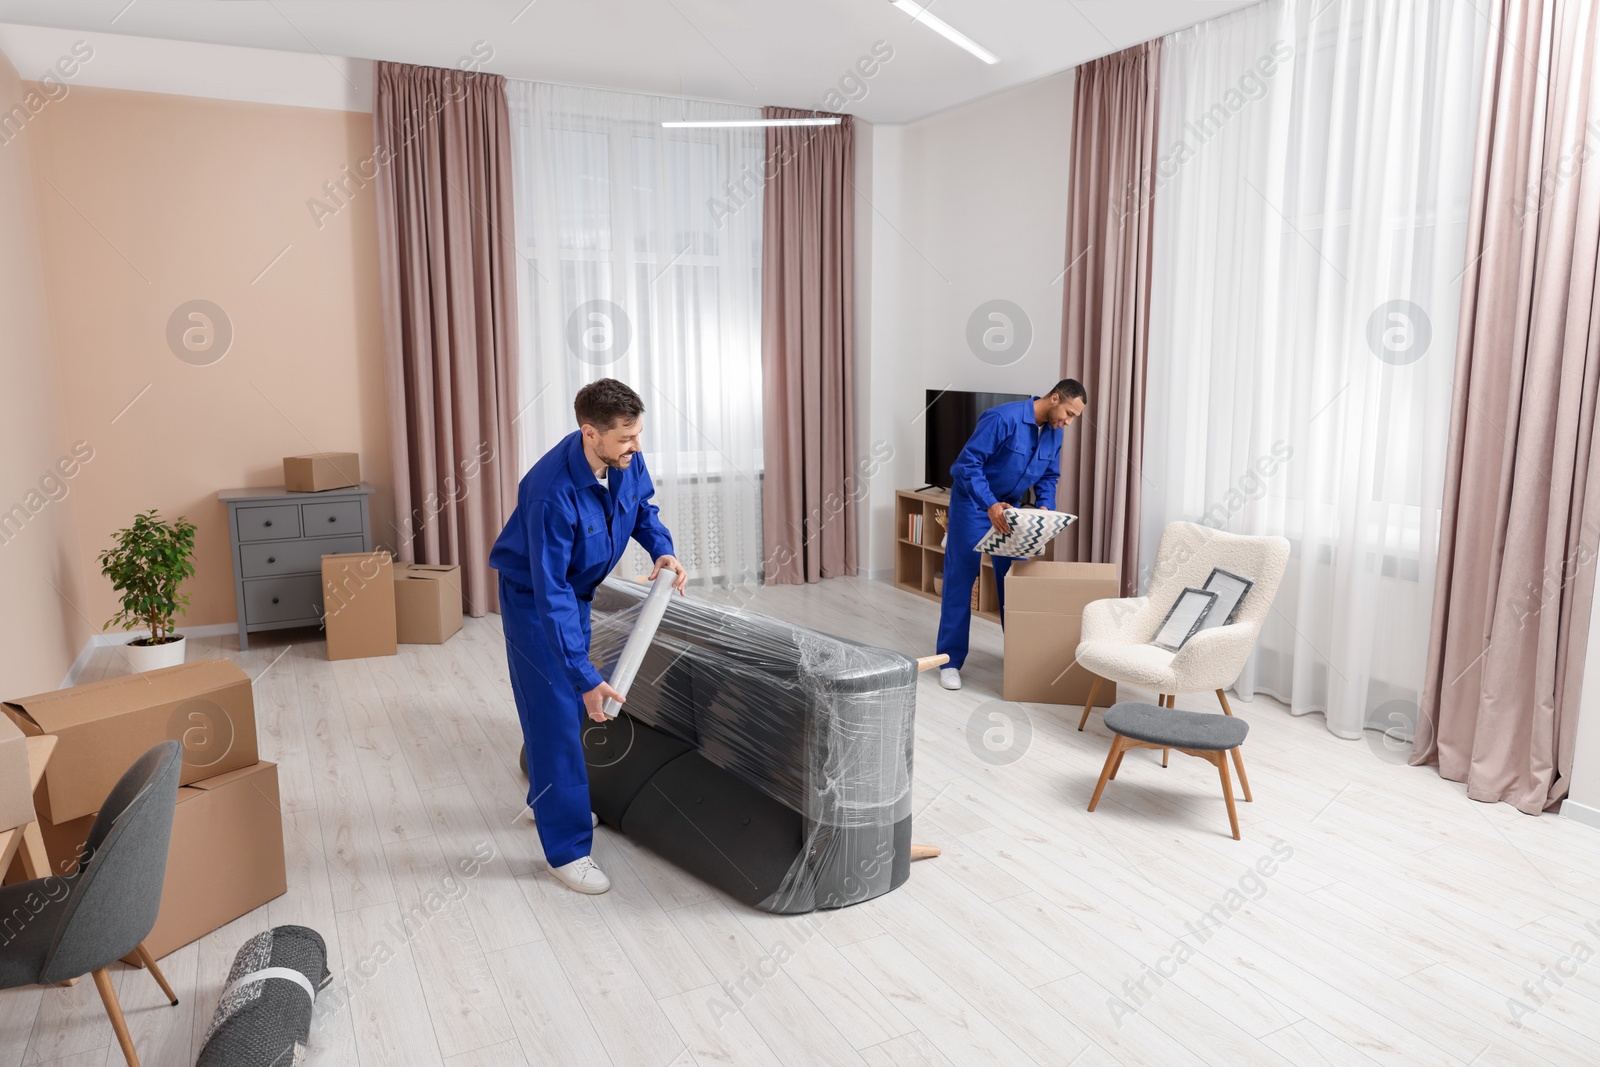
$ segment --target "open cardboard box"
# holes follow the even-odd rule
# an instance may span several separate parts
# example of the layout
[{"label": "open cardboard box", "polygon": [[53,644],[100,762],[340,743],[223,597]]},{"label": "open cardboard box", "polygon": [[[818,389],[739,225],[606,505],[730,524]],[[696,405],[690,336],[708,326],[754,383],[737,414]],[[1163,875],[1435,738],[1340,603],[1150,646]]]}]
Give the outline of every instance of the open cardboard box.
[{"label": "open cardboard box", "polygon": [[97,811],[122,774],[144,753],[163,740],[177,740],[185,746],[180,782],[185,785],[257,763],[259,757],[250,678],[226,658],[200,661],[5,701],[4,712],[26,736],[53,734],[59,741],[32,801],[40,817],[60,825]]},{"label": "open cardboard box", "polygon": [[[1095,676],[1075,662],[1083,608],[1090,602],[1119,596],[1119,572],[1115,564],[1104,564],[1032,560],[1014,563],[1004,581],[1005,609],[1003,696],[1006,701],[1084,705]],[[1098,706],[1107,707],[1116,702],[1116,683],[1106,681],[1096,698]]]},{"label": "open cardboard box", "polygon": [[463,624],[463,601],[460,578],[460,567],[456,565],[428,565],[396,562],[394,575],[397,641],[404,644],[442,644],[461,629]]}]

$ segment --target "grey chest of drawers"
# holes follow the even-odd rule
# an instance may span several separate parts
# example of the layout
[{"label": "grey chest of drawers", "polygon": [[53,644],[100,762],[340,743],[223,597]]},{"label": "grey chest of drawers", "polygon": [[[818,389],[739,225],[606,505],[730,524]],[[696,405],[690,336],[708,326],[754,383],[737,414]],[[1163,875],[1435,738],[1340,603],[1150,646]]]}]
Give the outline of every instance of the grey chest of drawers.
[{"label": "grey chest of drawers", "polygon": [[232,489],[218,493],[218,499],[227,505],[236,591],[240,649],[248,649],[247,632],[322,625],[321,556],[329,554],[372,550],[368,498],[374,489],[365,482],[358,486],[312,493],[292,492],[279,488]]}]

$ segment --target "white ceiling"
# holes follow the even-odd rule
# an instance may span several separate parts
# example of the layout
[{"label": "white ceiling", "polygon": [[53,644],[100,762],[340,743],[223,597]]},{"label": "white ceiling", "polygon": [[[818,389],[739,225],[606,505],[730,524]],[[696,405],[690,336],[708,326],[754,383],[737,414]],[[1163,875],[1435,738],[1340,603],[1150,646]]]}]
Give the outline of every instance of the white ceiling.
[{"label": "white ceiling", "polygon": [[854,65],[882,40],[894,54],[865,84],[865,95],[842,109],[876,123],[905,123],[1066,69],[1087,60],[1255,2],[1251,0],[932,0],[931,11],[1001,57],[998,65],[985,65],[882,0],[314,0],[0,0],[0,21],[142,37],[455,67],[490,54],[480,69],[515,77],[760,105],[821,108],[833,103],[827,93],[848,86]]}]

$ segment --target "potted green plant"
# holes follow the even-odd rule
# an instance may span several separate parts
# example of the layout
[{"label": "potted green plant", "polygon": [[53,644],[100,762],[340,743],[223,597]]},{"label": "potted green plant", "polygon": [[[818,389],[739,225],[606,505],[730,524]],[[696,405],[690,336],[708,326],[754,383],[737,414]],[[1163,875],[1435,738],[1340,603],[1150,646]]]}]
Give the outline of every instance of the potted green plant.
[{"label": "potted green plant", "polygon": [[121,599],[121,609],[105,626],[105,630],[119,624],[124,630],[147,629],[148,633],[125,646],[132,668],[141,672],[183,663],[185,655],[185,638],[174,631],[174,620],[189,604],[189,595],[178,591],[181,584],[195,573],[190,559],[194,549],[196,527],[181,516],[169,524],[155,509],[136,515],[132,525],[115,533],[115,544],[99,555],[102,573],[111,580]]}]

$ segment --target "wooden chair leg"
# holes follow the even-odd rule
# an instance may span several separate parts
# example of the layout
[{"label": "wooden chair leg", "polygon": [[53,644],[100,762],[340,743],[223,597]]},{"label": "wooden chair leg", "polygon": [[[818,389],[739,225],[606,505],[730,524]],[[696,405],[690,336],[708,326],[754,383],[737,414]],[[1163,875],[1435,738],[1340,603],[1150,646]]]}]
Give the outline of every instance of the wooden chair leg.
[{"label": "wooden chair leg", "polygon": [[135,950],[140,960],[158,984],[173,1006],[177,1006],[179,1001],[175,994],[143,942],[137,945]]},{"label": "wooden chair leg", "polygon": [[101,968],[92,972],[94,980],[126,1061],[128,1067],[141,1067],[107,969]]},{"label": "wooden chair leg", "polygon": [[[1175,694],[1167,694],[1162,698],[1163,702],[1162,706],[1169,708],[1175,708]],[[1169,764],[1170,750],[1165,748],[1162,751],[1162,767],[1167,768]]]},{"label": "wooden chair leg", "polygon": [[1218,768],[1233,836],[1236,841],[1241,839],[1234,798],[1229,775],[1227,759],[1220,752],[1215,754],[1215,764]]},{"label": "wooden chair leg", "polygon": [[1232,716],[1232,711],[1223,689],[1217,689],[1216,693],[1223,711],[1227,715]]},{"label": "wooden chair leg", "polygon": [[1079,723],[1078,730],[1083,731],[1089,716],[1094,707],[1094,703],[1098,693],[1102,680],[1099,676],[1095,676]]},{"label": "wooden chair leg", "polygon": [[1114,764],[1111,770],[1111,779],[1114,780],[1119,772],[1125,755],[1129,746],[1124,746],[1121,752],[1118,753]]},{"label": "wooden chair leg", "polygon": [[1124,739],[1119,735],[1114,737],[1107,759],[1087,810],[1093,813],[1105,789],[1107,783],[1114,773],[1114,765],[1119,762],[1124,749]]},{"label": "wooden chair leg", "polygon": [[1242,746],[1237,746],[1229,752],[1241,786],[1244,800],[1249,803],[1253,800],[1248,780],[1242,760]]}]

